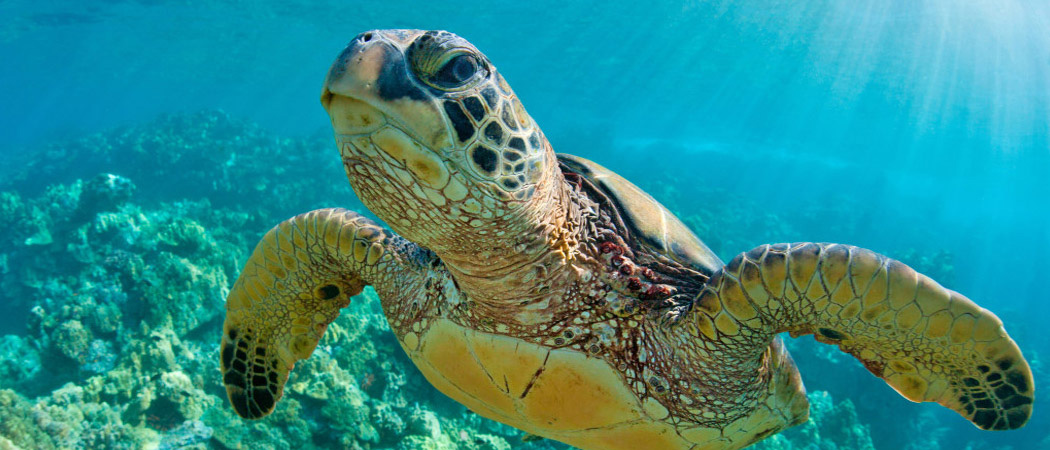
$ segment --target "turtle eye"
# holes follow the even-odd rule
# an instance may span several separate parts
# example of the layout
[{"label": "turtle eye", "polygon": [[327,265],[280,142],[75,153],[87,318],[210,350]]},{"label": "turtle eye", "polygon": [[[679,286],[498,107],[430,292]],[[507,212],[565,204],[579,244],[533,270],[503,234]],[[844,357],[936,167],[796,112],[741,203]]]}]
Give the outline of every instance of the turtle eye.
[{"label": "turtle eye", "polygon": [[434,88],[444,91],[462,91],[474,86],[488,75],[489,69],[484,60],[470,44],[457,36],[443,32],[427,32],[411,44],[407,52],[413,71],[421,81]]},{"label": "turtle eye", "polygon": [[444,64],[431,79],[436,83],[446,86],[459,86],[470,80],[479,71],[479,62],[475,56],[468,54],[459,54]]},{"label": "turtle eye", "polygon": [[456,49],[449,52],[435,62],[436,70],[430,71],[421,71],[420,78],[432,87],[446,91],[457,91],[466,89],[472,86],[485,75],[484,65],[476,55],[466,52],[461,49]]}]

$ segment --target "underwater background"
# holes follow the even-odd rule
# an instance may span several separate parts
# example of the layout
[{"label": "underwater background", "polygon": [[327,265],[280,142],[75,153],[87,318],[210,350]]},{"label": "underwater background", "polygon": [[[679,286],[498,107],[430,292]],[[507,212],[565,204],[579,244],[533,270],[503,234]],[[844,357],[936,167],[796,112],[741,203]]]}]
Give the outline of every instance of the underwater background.
[{"label": "underwater background", "polygon": [[579,154],[619,172],[665,203],[724,259],[766,242],[827,241],[864,246],[903,261],[998,314],[1032,366],[1039,393],[1029,426],[1014,432],[983,432],[940,405],[909,403],[850,357],[809,337],[788,341],[813,402],[810,421],[756,445],[761,449],[1050,449],[1047,386],[1050,249],[1050,2],[1034,0],[658,1],[561,2],[318,1],[0,0],[0,390],[0,449],[178,448],[255,449],[567,449],[549,440],[523,440],[523,433],[475,415],[430,387],[395,343],[371,288],[351,302],[311,358],[298,364],[276,413],[262,421],[243,421],[229,408],[217,366],[225,294],[258,239],[271,225],[300,212],[333,205],[364,211],[345,179],[318,96],[329,64],[356,33],[375,28],[447,29],[469,39],[494,62],[559,152]]}]

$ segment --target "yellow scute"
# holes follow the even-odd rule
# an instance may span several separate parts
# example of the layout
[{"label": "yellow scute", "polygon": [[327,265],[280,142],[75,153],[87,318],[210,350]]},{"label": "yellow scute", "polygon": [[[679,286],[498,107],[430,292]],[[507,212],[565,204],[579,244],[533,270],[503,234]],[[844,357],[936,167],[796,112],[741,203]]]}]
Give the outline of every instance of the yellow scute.
[{"label": "yellow scute", "polygon": [[677,434],[672,426],[666,424],[645,421],[640,423],[615,427],[611,429],[592,432],[580,437],[562,439],[567,443],[588,450],[630,450],[654,449],[681,450],[691,449],[694,445]]},{"label": "yellow scute", "polygon": [[[497,388],[483,368],[478,364],[473,355],[463,328],[446,320],[440,320],[435,322],[425,336],[419,356],[436,371],[438,376],[478,401],[494,410],[505,414],[514,410],[513,403],[508,395]],[[462,395],[457,395],[441,390],[452,398],[471,407],[470,402],[464,400]]]},{"label": "yellow scute", "polygon": [[457,401],[480,415],[489,419],[498,421],[514,425],[514,421],[510,418],[496,412],[480,401],[475,398],[464,393],[462,389],[452,384],[440,373],[427,363],[424,362],[416,364],[426,379],[436,388],[445,395]]},{"label": "yellow scute", "polygon": [[495,381],[503,383],[503,389],[508,391],[510,396],[519,399],[530,381],[542,366],[548,354],[547,350],[535,345],[521,345],[521,341],[505,336],[480,333],[475,333],[472,344],[475,356]]},{"label": "yellow scute", "polygon": [[421,352],[408,352],[417,362],[429,380],[450,397],[487,416],[493,413],[504,417],[500,420],[536,433],[547,434],[580,430],[639,420],[646,417],[637,398],[624,384],[618,373],[604,361],[575,352],[551,349],[504,336],[478,332],[463,328],[447,320],[439,320],[433,324],[421,339]]},{"label": "yellow scute", "polygon": [[624,383],[619,373],[603,360],[572,351],[551,349],[509,337],[475,331],[458,325],[446,319],[438,319],[419,338],[419,351],[406,349],[426,378],[442,392],[481,415],[535,434],[566,442],[585,450],[689,449],[695,445],[678,435],[672,425],[650,418],[636,396]]},{"label": "yellow scute", "polygon": [[552,351],[542,372],[523,399],[523,411],[527,419],[549,430],[561,431],[600,427],[638,419],[644,416],[636,396],[626,388],[617,372],[602,360],[587,357],[580,353],[564,351]]}]

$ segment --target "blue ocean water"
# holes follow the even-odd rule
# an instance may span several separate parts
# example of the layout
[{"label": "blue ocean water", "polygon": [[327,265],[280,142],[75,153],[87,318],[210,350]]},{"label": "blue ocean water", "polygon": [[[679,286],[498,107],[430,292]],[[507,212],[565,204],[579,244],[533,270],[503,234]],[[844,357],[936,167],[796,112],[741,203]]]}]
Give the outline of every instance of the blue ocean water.
[{"label": "blue ocean water", "polygon": [[[13,343],[5,358],[21,358],[24,377],[0,386],[18,393],[39,417],[108,372],[127,366],[137,342],[155,333],[172,333],[184,346],[210,352],[217,326],[214,313],[179,325],[189,310],[174,309],[147,332],[136,331],[131,310],[152,311],[135,300],[179,297],[162,289],[131,288],[140,267],[118,283],[80,282],[64,262],[23,264],[29,251],[92,253],[115,234],[136,236],[193,217],[215,242],[128,244],[121,252],[165,251],[203,267],[175,249],[198,244],[217,255],[231,241],[248,250],[273,220],[230,215],[208,223],[206,208],[237,208],[238,189],[179,174],[187,168],[207,173],[223,163],[236,168],[242,161],[177,158],[181,148],[221,153],[234,146],[310,153],[331,131],[317,98],[329,64],[356,33],[375,28],[447,29],[469,39],[493,61],[558,151],[588,157],[630,178],[678,213],[724,259],[764,242],[831,241],[868,247],[944,275],[941,282],[998,314],[1035,369],[1037,387],[1048,378],[1044,360],[1050,349],[1043,319],[1050,316],[1045,285],[1050,238],[1050,3],[1039,1],[784,1],[530,2],[374,2],[105,0],[83,2],[2,0],[0,10],[0,189],[18,193],[26,207],[0,208],[9,223],[41,221],[0,246],[0,304],[12,312],[0,321],[0,334]],[[1025,430],[985,433],[937,405],[912,405],[854,363],[805,338],[793,350],[810,392],[825,391],[838,403],[849,398],[876,448],[1050,448],[1050,422],[1041,416],[1047,402],[1037,397],[1034,418]],[[132,396],[103,396],[117,416],[91,420],[186,437],[189,446],[237,447],[210,421],[209,408],[222,408],[223,394],[213,390],[215,371],[183,362],[178,370],[160,370],[214,399],[170,422],[160,412],[191,401],[155,393],[173,404],[134,409]],[[170,212],[108,232],[97,219],[41,219],[42,211],[63,210],[63,187],[103,172],[128,177],[137,188],[133,204]],[[319,206],[358,207],[337,168],[306,182],[312,171],[293,154],[278,157],[289,168],[254,191],[279,195],[295,183],[317,195],[267,211],[278,219]],[[136,146],[141,158],[81,159],[97,133],[177,135],[204,120],[230,121],[253,133],[250,143],[216,132],[180,146]],[[186,276],[203,308],[218,308],[245,254],[212,262],[223,271],[206,290],[195,271]],[[94,304],[124,311],[114,323],[90,319],[95,311],[58,315],[53,310],[77,308],[73,294],[90,291]],[[406,444],[394,432],[328,446],[388,448]],[[129,431],[112,440],[70,440],[60,446],[105,447],[147,438]],[[97,355],[65,376],[45,380],[38,372],[63,371],[77,351]],[[80,260],[118,278],[110,251]],[[290,425],[260,425],[252,431],[287,443]],[[62,350],[56,342],[90,334],[80,350]],[[440,404],[437,416],[467,414],[451,405]],[[13,434],[31,431],[0,428],[0,436],[17,443]],[[849,444],[828,440],[817,448],[847,448]],[[116,155],[123,140],[107,137]],[[324,420],[306,413],[313,427]],[[247,183],[231,174],[227,184]]]}]

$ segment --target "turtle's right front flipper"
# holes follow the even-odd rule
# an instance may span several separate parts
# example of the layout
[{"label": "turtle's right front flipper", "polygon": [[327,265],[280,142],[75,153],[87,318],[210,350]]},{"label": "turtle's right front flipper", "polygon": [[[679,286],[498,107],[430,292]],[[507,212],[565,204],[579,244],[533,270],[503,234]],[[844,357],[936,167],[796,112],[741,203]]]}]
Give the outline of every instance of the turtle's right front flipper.
[{"label": "turtle's right front flipper", "polygon": [[706,334],[732,341],[734,337],[748,335],[752,354],[760,355],[775,333],[787,331],[794,335],[813,334],[822,342],[834,344],[862,361],[869,371],[880,377],[905,397],[915,402],[934,401],[954,410],[983,429],[1002,430],[1022,427],[1031,416],[1034,391],[1031,369],[994,314],[901,263],[861,248],[834,244],[797,243],[760,246],[738,256],[714,276],[697,299],[692,317],[697,328]]},{"label": "turtle's right front flipper", "polygon": [[296,216],[281,223],[269,231],[258,244],[228,295],[226,316],[221,346],[221,363],[223,378],[231,404],[240,416],[252,419],[261,418],[273,411],[295,362],[311,355],[327,327],[349,303],[351,297],[360,293],[364,286],[395,282],[395,278],[408,277],[416,264],[413,258],[425,251],[386,230],[356,212],[340,209],[321,209]]}]

